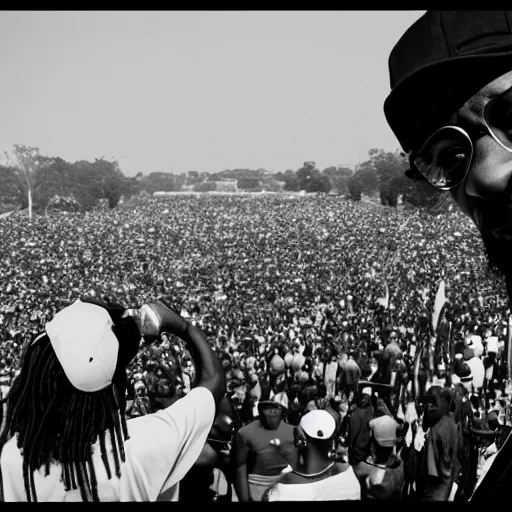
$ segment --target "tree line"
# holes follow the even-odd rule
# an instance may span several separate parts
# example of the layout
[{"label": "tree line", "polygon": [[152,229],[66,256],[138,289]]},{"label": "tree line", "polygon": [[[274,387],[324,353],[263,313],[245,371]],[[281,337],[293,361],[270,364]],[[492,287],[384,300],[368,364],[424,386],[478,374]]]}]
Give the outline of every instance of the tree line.
[{"label": "tree line", "polygon": [[114,209],[122,197],[128,198],[141,193],[167,192],[189,190],[204,192],[218,190],[221,182],[235,182],[238,190],[258,192],[263,190],[277,192],[281,190],[311,193],[335,193],[359,202],[364,195],[378,197],[384,206],[397,206],[399,196],[406,203],[416,206],[434,206],[439,204],[440,193],[424,182],[415,182],[405,177],[404,172],[408,165],[407,157],[398,151],[388,152],[378,149],[371,149],[368,154],[368,160],[358,165],[355,170],[345,166],[330,166],[320,171],[314,161],[306,161],[299,169],[273,173],[263,169],[228,169],[212,173],[194,171],[178,174],[155,172],[146,175],[139,173],[133,177],[127,177],[121,170],[117,161],[97,157],[93,162],[82,160],[70,163],[59,157],[42,156],[38,148],[15,144],[12,151],[5,154],[4,164],[0,166],[0,212],[18,208],[28,208],[30,216],[33,210],[46,212],[50,208],[88,210],[101,204]]}]

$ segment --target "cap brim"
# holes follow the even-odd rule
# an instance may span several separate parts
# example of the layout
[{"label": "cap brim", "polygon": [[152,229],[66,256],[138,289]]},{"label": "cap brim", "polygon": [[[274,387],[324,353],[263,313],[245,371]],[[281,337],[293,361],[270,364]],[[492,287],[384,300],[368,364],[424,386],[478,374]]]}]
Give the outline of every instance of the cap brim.
[{"label": "cap brim", "polygon": [[486,85],[502,75],[512,70],[512,51],[510,52],[462,56],[437,62],[424,66],[402,79],[393,89],[386,99],[384,105],[384,110],[387,121],[405,151],[417,150],[427,137],[450,119],[453,114],[470,98]]},{"label": "cap brim", "polygon": [[258,402],[258,407],[267,408],[275,407],[282,408],[284,407],[278,402],[271,400],[263,400]]}]

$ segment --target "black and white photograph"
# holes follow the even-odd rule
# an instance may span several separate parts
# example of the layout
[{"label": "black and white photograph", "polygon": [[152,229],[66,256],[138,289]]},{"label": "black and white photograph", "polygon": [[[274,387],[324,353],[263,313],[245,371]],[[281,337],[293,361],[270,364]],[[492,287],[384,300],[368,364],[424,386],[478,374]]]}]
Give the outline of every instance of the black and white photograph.
[{"label": "black and white photograph", "polygon": [[481,502],[508,499],[512,474],[512,10],[6,10],[0,11],[0,324],[0,502],[132,502],[225,503],[336,501]]}]

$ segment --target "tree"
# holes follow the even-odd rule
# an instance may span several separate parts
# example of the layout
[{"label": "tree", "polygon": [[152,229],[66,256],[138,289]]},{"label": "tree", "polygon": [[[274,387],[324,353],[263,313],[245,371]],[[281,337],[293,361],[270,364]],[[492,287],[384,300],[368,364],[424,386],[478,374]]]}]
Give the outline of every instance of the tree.
[{"label": "tree", "polygon": [[106,199],[110,208],[114,208],[118,203],[121,197],[129,187],[127,179],[119,168],[118,162],[102,159],[97,159],[93,162],[83,161],[73,163],[74,172],[73,195],[80,201],[82,208],[87,209],[92,208],[100,199]]},{"label": "tree", "polygon": [[151,172],[148,176],[144,176],[141,180],[141,189],[145,190],[151,194],[155,192],[170,192],[178,190],[177,183],[177,176],[169,173],[161,172]]},{"label": "tree", "polygon": [[310,193],[317,192],[329,193],[332,189],[332,185],[330,181],[327,177],[322,175],[318,173],[311,176],[307,184],[306,188],[306,192]]},{"label": "tree", "polygon": [[322,171],[322,175],[326,176],[331,184],[333,189],[340,194],[345,194],[349,193],[347,182],[348,179],[353,173],[351,169],[347,167],[339,166],[331,166],[326,168]]},{"label": "tree", "polygon": [[299,191],[300,189],[300,183],[297,177],[293,172],[291,175],[289,174],[286,175],[285,178],[284,190],[289,191]]},{"label": "tree", "polygon": [[373,168],[366,166],[362,166],[348,179],[347,184],[351,198],[355,201],[360,201],[363,194],[370,194],[374,192],[378,189],[378,184],[376,172]]},{"label": "tree", "polygon": [[261,182],[257,179],[253,178],[243,177],[244,178],[239,178],[237,181],[237,187],[241,190],[253,190],[259,187]]},{"label": "tree", "polygon": [[32,220],[33,206],[33,192],[36,174],[39,168],[49,163],[49,159],[42,157],[38,148],[24,145],[14,144],[12,152],[12,158],[9,153],[5,152],[5,156],[7,160],[16,171],[26,194],[29,214],[29,219]]},{"label": "tree", "polygon": [[139,194],[142,190],[140,179],[136,176],[131,178],[125,176],[122,189],[122,195],[126,198],[130,198]]},{"label": "tree", "polygon": [[117,161],[112,162],[102,159],[96,159],[94,163],[99,178],[101,190],[101,196],[108,200],[108,204],[111,209],[117,206],[125,188],[125,177],[120,169]]},{"label": "tree", "polygon": [[25,193],[24,188],[16,169],[11,167],[4,166],[0,166],[0,183],[2,184],[0,188],[0,213],[11,210],[18,207],[27,207],[27,199]]},{"label": "tree", "polygon": [[[299,190],[312,191],[324,191],[322,190],[328,187],[326,181],[321,179],[321,172],[314,166],[316,165],[314,161],[306,161],[301,168],[297,170],[296,175],[299,182]],[[329,192],[331,187],[329,182]]]},{"label": "tree", "polygon": [[326,176],[330,179],[342,178],[346,178],[352,176],[353,172],[350,168],[342,166],[329,166],[322,171],[322,174]]},{"label": "tree", "polygon": [[283,187],[282,183],[280,183],[276,180],[274,176],[270,176],[263,180],[263,181],[261,185],[262,189],[263,190],[269,192],[279,192],[281,191]]},{"label": "tree", "polygon": [[193,190],[196,192],[208,192],[215,191],[217,187],[216,182],[206,181],[204,182],[195,184]]},{"label": "tree", "polygon": [[35,174],[34,187],[34,207],[46,208],[49,202],[54,196],[59,197],[70,197],[79,191],[74,188],[75,180],[75,175],[73,166],[59,157],[55,158],[47,165],[38,169]]},{"label": "tree", "polygon": [[437,205],[442,194],[441,192],[435,189],[423,181],[417,181],[411,180],[404,175],[409,166],[408,160],[406,155],[398,150],[394,152],[389,152],[379,149],[374,148],[369,150],[369,160],[362,165],[375,170],[378,182],[378,186],[380,199],[383,205],[396,207],[398,196],[402,194],[404,202],[417,206],[422,206],[429,207]]},{"label": "tree", "polygon": [[397,188],[403,183],[398,177],[403,176],[404,172],[408,165],[407,159],[404,154],[398,151],[392,152],[387,152],[380,149],[373,148],[369,150],[369,161],[364,164],[372,168],[376,171],[379,187],[379,193],[382,205],[396,206],[398,196],[402,192]]}]

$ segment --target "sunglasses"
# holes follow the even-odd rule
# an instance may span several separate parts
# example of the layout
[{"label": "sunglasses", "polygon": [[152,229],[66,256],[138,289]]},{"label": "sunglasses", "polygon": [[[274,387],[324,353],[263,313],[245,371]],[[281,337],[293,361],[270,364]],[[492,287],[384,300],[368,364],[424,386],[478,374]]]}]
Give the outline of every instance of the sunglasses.
[{"label": "sunglasses", "polygon": [[442,191],[447,191],[461,184],[468,175],[472,163],[474,152],[474,143],[483,136],[489,135],[505,150],[512,153],[512,87],[485,103],[479,117],[481,124],[477,129],[467,130],[455,125],[447,125],[437,130],[428,138],[419,151],[411,153],[410,158],[411,167],[416,170],[435,188]]}]

